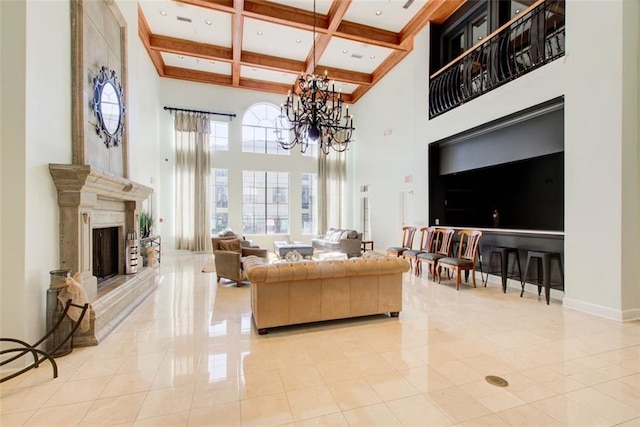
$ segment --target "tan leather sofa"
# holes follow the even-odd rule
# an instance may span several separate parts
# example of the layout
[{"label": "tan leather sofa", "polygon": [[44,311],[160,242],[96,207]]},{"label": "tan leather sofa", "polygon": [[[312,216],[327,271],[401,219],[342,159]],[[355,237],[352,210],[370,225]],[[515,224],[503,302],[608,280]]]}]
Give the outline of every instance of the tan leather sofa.
[{"label": "tan leather sofa", "polygon": [[251,303],[253,318],[259,334],[266,334],[269,328],[280,326],[385,313],[395,318],[402,309],[402,273],[409,271],[410,265],[405,259],[385,256],[371,259],[353,258],[345,260],[307,261],[291,263],[282,263],[267,264],[259,257],[248,257],[245,261],[244,268],[251,285]]}]

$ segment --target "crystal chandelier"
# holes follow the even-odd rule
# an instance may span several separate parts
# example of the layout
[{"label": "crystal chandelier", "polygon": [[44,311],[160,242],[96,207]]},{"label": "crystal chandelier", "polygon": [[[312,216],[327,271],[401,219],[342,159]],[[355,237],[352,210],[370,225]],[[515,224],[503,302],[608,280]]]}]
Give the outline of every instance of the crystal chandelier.
[{"label": "crystal chandelier", "polygon": [[[316,141],[320,150],[326,155],[332,149],[338,152],[344,152],[351,141],[353,130],[353,116],[349,115],[348,105],[342,103],[342,93],[335,93],[335,83],[328,78],[326,72],[322,75],[316,75],[316,4],[314,0],[313,18],[313,74],[300,74],[289,92],[285,103],[281,105],[281,114],[278,121],[277,138],[281,147],[288,150],[299,144],[302,153],[306,152],[309,144],[309,140]],[[282,130],[287,131],[283,136]]]}]

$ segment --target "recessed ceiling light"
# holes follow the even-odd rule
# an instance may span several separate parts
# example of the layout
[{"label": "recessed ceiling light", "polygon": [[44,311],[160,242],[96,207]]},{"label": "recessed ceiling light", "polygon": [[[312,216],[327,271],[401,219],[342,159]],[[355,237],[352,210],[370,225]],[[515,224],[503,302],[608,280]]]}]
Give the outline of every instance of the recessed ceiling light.
[{"label": "recessed ceiling light", "polygon": [[212,60],[208,61],[212,64],[215,64],[215,61]]},{"label": "recessed ceiling light", "polygon": [[179,58],[182,59],[185,57],[183,55],[179,55]]},{"label": "recessed ceiling light", "polygon": [[284,73],[283,71],[282,76],[287,76],[287,73]]},{"label": "recessed ceiling light", "polygon": [[162,16],[166,16],[167,14],[167,12],[163,10],[159,10],[161,11],[159,12]]},{"label": "recessed ceiling light", "polygon": [[208,25],[212,25],[212,21],[210,20],[205,20],[205,23]]},{"label": "recessed ceiling light", "polygon": [[263,34],[263,32],[261,31],[257,31],[257,35],[260,36],[264,35]]},{"label": "recessed ceiling light", "polygon": [[254,67],[254,68],[251,69],[254,71],[258,70]]},{"label": "recessed ceiling light", "polygon": [[515,12],[515,14],[519,14],[521,10],[520,9],[516,9]]},{"label": "recessed ceiling light", "polygon": [[380,16],[382,13],[382,11],[378,10],[375,12],[376,16]]},{"label": "recessed ceiling light", "polygon": [[300,39],[296,39],[296,43],[299,43],[297,44],[301,43],[301,40]]},{"label": "recessed ceiling light", "polygon": [[370,55],[370,59],[375,59],[375,55]]},{"label": "recessed ceiling light", "polygon": [[349,50],[346,49],[342,50],[343,55],[344,54],[347,54],[349,52],[347,51]]}]

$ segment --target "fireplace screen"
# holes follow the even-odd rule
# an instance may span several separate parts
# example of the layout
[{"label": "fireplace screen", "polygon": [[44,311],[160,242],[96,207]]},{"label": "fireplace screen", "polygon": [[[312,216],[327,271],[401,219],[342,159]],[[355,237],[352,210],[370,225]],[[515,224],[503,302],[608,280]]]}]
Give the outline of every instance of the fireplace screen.
[{"label": "fireplace screen", "polygon": [[93,230],[93,273],[99,284],[105,280],[118,274],[119,246],[119,227],[110,227],[108,228],[98,228]]}]

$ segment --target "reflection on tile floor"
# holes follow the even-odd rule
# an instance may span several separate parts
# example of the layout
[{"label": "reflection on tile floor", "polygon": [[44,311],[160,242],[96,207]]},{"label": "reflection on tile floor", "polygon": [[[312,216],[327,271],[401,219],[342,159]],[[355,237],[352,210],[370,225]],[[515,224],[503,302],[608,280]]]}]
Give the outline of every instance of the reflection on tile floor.
[{"label": "reflection on tile floor", "polygon": [[[217,284],[215,273],[200,272],[210,255],[163,255],[159,288],[98,347],[77,348],[69,355],[58,359],[60,378],[53,380],[48,365],[0,385],[1,426],[44,425],[190,426],[195,425],[516,425],[640,425],[640,322],[619,323],[563,308],[556,299],[549,306],[536,294],[502,293],[499,283],[476,289],[463,285],[459,292],[451,282],[439,284],[404,274],[404,307],[399,318],[373,317],[274,329],[266,336],[258,336],[251,319],[249,285]],[[506,388],[493,387],[483,380],[488,375],[500,375],[510,383]]]}]

